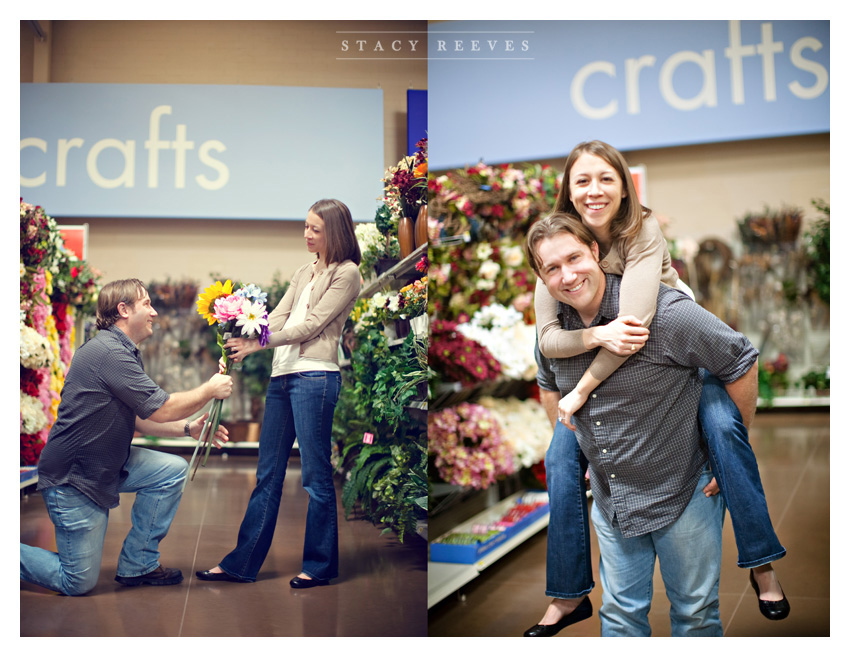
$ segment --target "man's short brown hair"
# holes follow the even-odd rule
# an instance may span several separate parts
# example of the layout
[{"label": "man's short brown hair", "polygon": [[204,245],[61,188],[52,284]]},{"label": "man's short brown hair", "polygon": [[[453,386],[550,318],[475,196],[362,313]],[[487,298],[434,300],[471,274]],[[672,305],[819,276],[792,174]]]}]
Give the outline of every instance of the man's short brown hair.
[{"label": "man's short brown hair", "polygon": [[98,296],[96,316],[96,325],[99,330],[107,329],[115,324],[119,317],[118,307],[122,302],[131,307],[144,296],[146,289],[142,282],[135,278],[113,281],[103,287]]}]

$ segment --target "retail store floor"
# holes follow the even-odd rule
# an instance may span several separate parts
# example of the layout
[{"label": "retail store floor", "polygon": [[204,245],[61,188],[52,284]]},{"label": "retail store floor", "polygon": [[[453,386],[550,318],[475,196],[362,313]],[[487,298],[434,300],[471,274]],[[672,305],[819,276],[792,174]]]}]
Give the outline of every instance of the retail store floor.
[{"label": "retail store floor", "polygon": [[[255,479],[256,456],[213,457],[188,485],[170,532],[160,547],[164,566],[182,569],[184,581],[177,586],[124,588],[114,581],[117,558],[129,525],[132,496],[122,497],[120,506],[111,510],[99,581],[95,589],[83,597],[67,597],[21,581],[20,590],[20,636],[235,637],[276,636],[423,636],[427,633],[426,541],[418,536],[406,537],[402,544],[393,532],[381,537],[381,528],[361,519],[346,520],[339,510],[340,577],[327,586],[303,590],[290,589],[289,580],[300,572],[307,499],[301,484],[299,459],[291,459],[284,487],[282,507],[272,548],[255,584],[203,582],[194,577],[195,571],[211,568],[234,546],[239,526]],[[21,542],[51,549],[54,544],[53,529],[39,493],[21,499]]]},{"label": "retail store floor", "polygon": [[[720,613],[726,636],[830,636],[829,574],[830,498],[830,429],[828,412],[771,412],[758,413],[750,439],[759,462],[770,513],[779,538],[787,550],[787,556],[774,565],[791,606],[790,616],[783,621],[769,621],[760,615],[755,597],[748,580],[748,571],[736,566],[737,552],[731,525],[727,514],[723,537],[723,558],[720,588]],[[543,530],[485,571],[460,591],[434,606],[429,612],[429,636],[518,636],[540,620],[549,602],[545,595],[546,530]],[[600,626],[597,611],[601,603],[596,536],[591,529],[595,587],[590,596],[594,609],[592,618],[566,628],[557,637],[599,636]],[[655,636],[670,636],[669,606],[657,567],[650,621]]]}]

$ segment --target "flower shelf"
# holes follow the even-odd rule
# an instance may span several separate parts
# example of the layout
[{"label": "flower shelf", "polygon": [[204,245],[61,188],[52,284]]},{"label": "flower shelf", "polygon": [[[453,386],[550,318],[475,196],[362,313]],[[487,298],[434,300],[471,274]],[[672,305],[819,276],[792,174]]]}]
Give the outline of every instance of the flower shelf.
[{"label": "flower shelf", "polygon": [[430,561],[469,564],[477,562],[484,556],[522,532],[538,520],[549,513],[548,493],[532,490],[513,498],[508,506],[496,506],[478,515],[432,542],[430,546]]}]

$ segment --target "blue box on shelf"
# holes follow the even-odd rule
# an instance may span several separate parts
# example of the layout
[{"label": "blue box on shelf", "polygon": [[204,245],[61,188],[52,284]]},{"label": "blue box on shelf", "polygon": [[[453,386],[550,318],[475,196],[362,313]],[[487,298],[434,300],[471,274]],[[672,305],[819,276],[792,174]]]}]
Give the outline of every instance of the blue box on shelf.
[{"label": "blue box on shelf", "polygon": [[499,524],[517,505],[530,502],[524,501],[530,497],[537,500],[537,506],[517,520],[503,525],[501,531],[479,541],[461,544],[442,542],[442,536],[430,544],[430,560],[436,562],[444,562],[464,564],[472,564],[529,526],[540,518],[549,513],[549,502],[540,503],[541,496],[548,500],[547,494],[534,491],[518,497],[506,511],[495,515],[491,512],[483,514],[491,516],[480,523],[476,518],[446,535],[446,537],[456,533],[471,533],[475,524]]}]

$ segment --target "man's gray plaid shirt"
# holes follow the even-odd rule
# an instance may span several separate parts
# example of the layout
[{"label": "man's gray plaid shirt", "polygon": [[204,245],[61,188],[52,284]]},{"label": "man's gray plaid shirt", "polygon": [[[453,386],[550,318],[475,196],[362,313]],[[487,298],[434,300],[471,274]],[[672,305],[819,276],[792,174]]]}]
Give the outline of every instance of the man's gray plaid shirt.
[{"label": "man's gray plaid shirt", "polygon": [[[585,404],[573,417],[579,445],[590,463],[591,488],[600,511],[611,522],[616,522],[625,537],[635,537],[662,528],[677,519],[690,500],[708,454],[700,435],[697,416],[702,387],[701,367],[726,383],[739,379],[754,365],[759,353],[745,336],[735,331],[678,290],[660,284],[656,311],[647,343],[606,380],[590,396]],[[573,389],[596,355],[596,349],[574,357],[547,361],[538,353],[540,387],[566,394]],[[605,324],[618,317],[620,276],[606,275],[606,288],[599,313],[590,326]],[[576,310],[559,302],[560,326],[569,330],[585,328]]]}]

